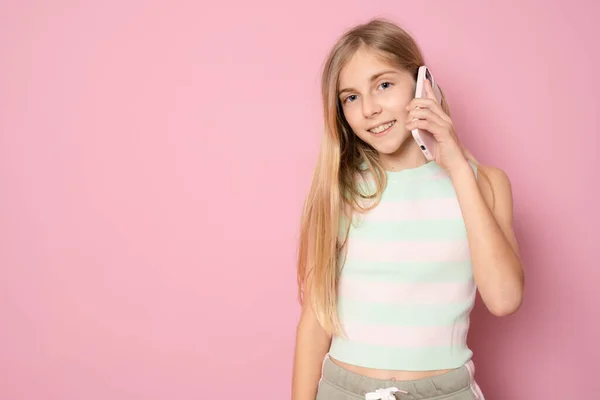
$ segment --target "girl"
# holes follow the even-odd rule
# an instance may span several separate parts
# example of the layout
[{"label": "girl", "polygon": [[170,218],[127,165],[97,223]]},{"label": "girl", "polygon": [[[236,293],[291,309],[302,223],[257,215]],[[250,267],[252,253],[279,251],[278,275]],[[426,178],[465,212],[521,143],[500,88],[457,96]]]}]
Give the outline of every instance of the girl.
[{"label": "girl", "polygon": [[[304,206],[299,247],[298,278],[302,314],[297,329],[292,391],[293,400],[392,399],[484,399],[475,379],[471,351],[466,343],[470,313],[478,289],[487,309],[497,317],[515,313],[522,301],[524,281],[522,267],[512,225],[512,196],[509,180],[501,169],[481,166],[461,145],[454,130],[447,101],[436,102],[430,83],[426,81],[426,98],[414,99],[416,71],[425,62],[419,48],[407,32],[387,20],[375,19],[349,30],[333,47],[322,74],[322,96],[326,129],[311,187]],[[427,130],[435,137],[437,144],[435,160],[428,162],[409,132],[416,128]]]}]

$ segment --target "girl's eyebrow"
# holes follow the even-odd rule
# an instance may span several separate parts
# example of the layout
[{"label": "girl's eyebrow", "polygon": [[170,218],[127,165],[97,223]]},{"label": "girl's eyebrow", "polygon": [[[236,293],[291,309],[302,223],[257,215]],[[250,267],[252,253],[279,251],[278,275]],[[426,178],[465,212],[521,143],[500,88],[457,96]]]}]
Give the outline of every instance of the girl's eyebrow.
[{"label": "girl's eyebrow", "polygon": [[[376,80],[381,76],[390,73],[396,73],[396,71],[390,70],[385,70],[372,75],[369,81],[372,82]],[[344,88],[338,92],[338,96],[342,95],[343,93],[348,92],[356,91],[356,89],[350,88]]]}]

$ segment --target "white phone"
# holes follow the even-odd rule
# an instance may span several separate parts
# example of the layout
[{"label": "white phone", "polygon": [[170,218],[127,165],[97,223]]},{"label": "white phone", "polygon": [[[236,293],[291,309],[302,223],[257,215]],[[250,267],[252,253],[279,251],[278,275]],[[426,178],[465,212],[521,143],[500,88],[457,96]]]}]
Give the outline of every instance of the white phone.
[{"label": "white phone", "polygon": [[[436,145],[437,144],[435,139],[431,133],[425,130],[416,128],[411,131],[413,137],[428,161],[432,161],[435,157]],[[415,98],[422,98],[426,96],[425,92],[424,83],[425,79],[429,80],[433,89],[437,102],[441,104],[442,97],[441,92],[430,71],[426,66],[421,66],[418,70],[416,83]]]}]

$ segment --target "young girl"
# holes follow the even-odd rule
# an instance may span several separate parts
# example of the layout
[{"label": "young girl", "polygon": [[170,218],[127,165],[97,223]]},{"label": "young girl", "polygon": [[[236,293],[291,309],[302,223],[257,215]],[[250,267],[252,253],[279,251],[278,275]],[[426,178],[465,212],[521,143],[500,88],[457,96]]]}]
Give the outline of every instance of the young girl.
[{"label": "young girl", "polygon": [[[438,104],[430,84],[426,83],[427,98],[414,99],[416,72],[425,62],[416,42],[402,29],[389,21],[377,19],[348,31],[333,47],[322,74],[322,96],[326,129],[311,187],[304,206],[299,249],[298,278],[302,312],[297,331],[292,390],[293,400],[392,399],[484,399],[475,381],[472,353],[466,343],[470,315],[477,289],[489,311],[498,317],[514,313],[522,303],[523,275],[517,244],[512,229],[512,196],[509,180],[501,169],[481,166],[459,143],[445,98]],[[428,162],[410,133],[415,127],[431,132],[437,143],[435,160]]]}]

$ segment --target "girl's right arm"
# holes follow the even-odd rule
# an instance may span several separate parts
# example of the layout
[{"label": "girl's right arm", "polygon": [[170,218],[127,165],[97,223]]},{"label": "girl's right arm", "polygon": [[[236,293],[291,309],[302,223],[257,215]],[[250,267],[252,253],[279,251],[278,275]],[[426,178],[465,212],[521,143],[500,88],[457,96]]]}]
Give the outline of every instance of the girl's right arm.
[{"label": "girl's right arm", "polygon": [[322,328],[310,306],[309,296],[306,296],[303,305],[301,316],[297,327],[295,353],[294,359],[292,383],[292,400],[315,400],[319,381],[321,377],[321,371],[324,358],[329,350],[331,340],[331,336]]}]

